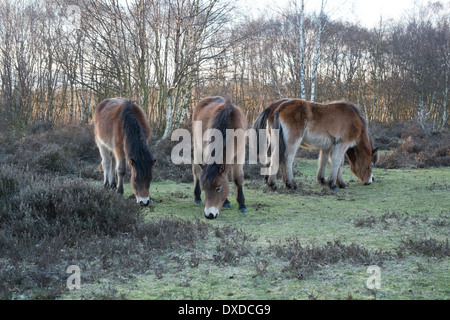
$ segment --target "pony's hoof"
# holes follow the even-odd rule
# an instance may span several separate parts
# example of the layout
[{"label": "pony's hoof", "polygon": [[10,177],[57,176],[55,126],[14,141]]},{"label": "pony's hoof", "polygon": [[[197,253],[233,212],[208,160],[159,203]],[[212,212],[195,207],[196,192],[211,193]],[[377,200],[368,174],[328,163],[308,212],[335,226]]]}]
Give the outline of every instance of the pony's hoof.
[{"label": "pony's hoof", "polygon": [[268,184],[268,187],[271,188],[272,191],[276,191],[277,189],[277,188],[276,184]]},{"label": "pony's hoof", "polygon": [[298,188],[296,183],[294,182],[290,183],[287,183],[286,185],[287,189],[297,190],[297,188]]},{"label": "pony's hoof", "polygon": [[222,206],[225,208],[232,209],[232,207],[231,203],[226,203]]},{"label": "pony's hoof", "polygon": [[195,204],[197,205],[201,205],[202,203],[202,201],[200,200],[195,200]]},{"label": "pony's hoof", "polygon": [[248,212],[247,208],[241,208],[239,211],[239,213],[248,213]]},{"label": "pony's hoof", "polygon": [[348,189],[348,186],[344,184],[340,184],[339,187],[341,189]]},{"label": "pony's hoof", "polygon": [[338,189],[335,182],[331,181],[330,181],[326,184],[328,184],[328,186],[332,191],[337,192],[338,190]]}]

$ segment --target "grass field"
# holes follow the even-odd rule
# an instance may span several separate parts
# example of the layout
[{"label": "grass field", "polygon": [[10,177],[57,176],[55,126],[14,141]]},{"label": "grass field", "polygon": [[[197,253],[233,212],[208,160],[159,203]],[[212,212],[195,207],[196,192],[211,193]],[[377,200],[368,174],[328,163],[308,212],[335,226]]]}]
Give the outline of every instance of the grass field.
[{"label": "grass field", "polygon": [[[116,272],[94,264],[84,263],[81,269],[81,290],[63,291],[62,298],[71,299],[123,298],[132,299],[448,299],[450,294],[449,250],[450,196],[450,168],[374,170],[375,184],[363,187],[350,172],[349,167],[344,167],[344,179],[350,188],[334,193],[322,187],[315,182],[316,161],[299,159],[295,163],[296,180],[300,188],[295,191],[286,190],[278,180],[278,191],[272,192],[258,179],[245,181],[244,193],[249,213],[245,214],[238,213],[234,192],[229,198],[235,208],[222,210],[218,218],[210,221],[202,217],[203,206],[194,205],[192,184],[169,181],[152,182],[151,194],[156,203],[144,210],[144,221],[160,223],[159,237],[165,232],[165,245],[155,248],[148,244],[148,236],[142,238],[142,255],[135,254],[134,260],[150,259],[151,263],[141,265],[137,268],[122,268]],[[371,274],[367,273],[368,265],[377,265],[380,269],[380,289],[367,289],[366,283]],[[119,258],[127,254],[120,250],[113,255]],[[131,194],[130,187],[126,185],[126,197]]]}]

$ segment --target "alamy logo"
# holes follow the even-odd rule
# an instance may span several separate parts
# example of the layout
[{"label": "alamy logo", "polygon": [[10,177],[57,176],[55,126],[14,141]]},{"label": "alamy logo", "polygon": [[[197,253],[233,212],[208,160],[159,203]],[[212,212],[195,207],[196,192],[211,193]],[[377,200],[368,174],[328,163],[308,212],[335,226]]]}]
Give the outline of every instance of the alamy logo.
[{"label": "alamy logo", "polygon": [[378,289],[382,288],[381,287],[381,270],[379,266],[373,265],[374,266],[369,266],[367,269],[367,273],[371,275],[367,280],[366,283],[367,288],[371,290]]},{"label": "alamy logo", "polygon": [[81,289],[81,275],[80,268],[76,265],[71,265],[67,268],[66,273],[72,274],[68,277],[66,285],[69,290]]},{"label": "alamy logo", "polygon": [[[245,164],[245,157],[235,155],[246,155],[246,139],[248,139],[248,164],[255,164],[259,163],[264,165],[271,164],[272,170],[271,174],[276,174],[278,170],[279,152],[279,130],[275,129],[270,130],[264,129],[259,129],[258,132],[254,129],[248,129],[245,131],[241,129],[226,129],[225,142],[222,132],[216,129],[207,129],[202,135],[202,121],[195,121],[193,129],[195,138],[193,142],[195,146],[194,160],[191,155],[192,145],[192,138],[190,132],[185,129],[178,129],[174,130],[171,137],[171,141],[180,141],[171,151],[171,159],[174,164],[210,164],[214,163],[221,164]],[[269,175],[269,167],[264,167],[260,170],[261,175]],[[227,154],[222,154],[225,149]]]}]

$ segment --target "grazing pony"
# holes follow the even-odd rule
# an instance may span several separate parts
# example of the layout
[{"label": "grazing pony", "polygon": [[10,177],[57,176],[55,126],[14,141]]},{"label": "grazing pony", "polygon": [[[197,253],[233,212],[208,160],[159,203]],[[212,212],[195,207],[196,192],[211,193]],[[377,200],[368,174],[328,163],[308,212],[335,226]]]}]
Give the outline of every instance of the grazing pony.
[{"label": "grazing pony", "polygon": [[151,130],[146,120],[142,109],[133,102],[135,101],[119,98],[112,98],[104,100],[97,105],[94,115],[94,126],[95,140],[102,158],[102,166],[104,173],[104,187],[117,188],[117,192],[123,195],[123,183],[127,161],[131,171],[131,177],[130,182],[136,196],[136,201],[142,205],[148,205],[151,201],[149,193],[150,183],[152,179],[152,170],[155,160],[148,147],[148,143]]},{"label": "grazing pony", "polygon": [[[297,188],[293,178],[292,164],[299,147],[320,150],[319,165],[317,176],[319,183],[329,186],[332,190],[337,191],[337,187],[346,188],[342,175],[342,169],[345,153],[349,159],[351,170],[361,181],[365,185],[370,185],[373,181],[372,168],[378,160],[378,148],[374,149],[372,140],[368,130],[367,124],[359,108],[348,102],[334,102],[326,104],[314,103],[299,99],[282,99],[273,103],[260,114],[253,125],[253,129],[265,129],[269,123],[270,130],[279,129],[279,162],[284,182],[287,188]],[[276,189],[276,173],[269,169],[270,174],[266,178],[266,182],[272,189]],[[327,181],[325,181],[325,167],[329,159],[331,163],[331,170]]]},{"label": "grazing pony", "polygon": [[[244,177],[243,166],[245,159],[245,152],[237,152],[236,136],[232,135],[234,149],[229,151],[231,156],[227,157],[226,143],[227,139],[227,129],[231,129],[236,130],[241,128],[244,132],[247,128],[247,120],[245,115],[240,108],[234,105],[229,100],[216,96],[202,99],[194,108],[193,119],[194,161],[192,167],[194,182],[194,187],[195,203],[201,204],[201,189],[205,190],[205,201],[204,216],[209,219],[213,219],[217,217],[222,206],[231,208],[231,205],[227,198],[229,193],[228,176],[231,168],[231,174],[236,190],[236,199],[239,204],[239,212],[243,213],[247,213],[242,187]],[[218,131],[222,137],[223,145],[221,146],[222,150],[214,150],[210,153],[220,152],[224,151],[222,155],[218,155],[219,159],[223,157],[223,161],[205,164],[204,157],[202,157],[203,151],[207,150],[206,145],[207,141],[203,140],[208,129],[214,129]],[[195,122],[201,122],[201,131],[197,132]],[[231,163],[227,163],[226,159],[232,160]],[[205,156],[215,156],[215,154]]]}]

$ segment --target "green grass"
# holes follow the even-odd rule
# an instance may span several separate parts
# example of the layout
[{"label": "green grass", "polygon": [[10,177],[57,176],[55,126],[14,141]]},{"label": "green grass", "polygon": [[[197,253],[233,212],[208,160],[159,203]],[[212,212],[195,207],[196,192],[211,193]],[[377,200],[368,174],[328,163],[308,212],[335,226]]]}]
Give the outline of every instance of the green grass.
[{"label": "green grass", "polygon": [[[449,299],[450,281],[448,248],[450,209],[450,168],[390,170],[374,169],[375,183],[364,187],[350,171],[348,167],[344,167],[344,179],[350,188],[334,193],[323,188],[315,182],[316,161],[298,159],[295,164],[296,178],[300,189],[296,191],[287,191],[278,180],[278,191],[273,192],[263,185],[262,179],[246,181],[244,191],[249,214],[238,213],[233,187],[229,185],[233,193],[229,197],[234,209],[223,209],[216,220],[207,220],[202,216],[203,206],[193,204],[193,184],[168,181],[153,182],[151,186],[151,195],[155,202],[153,206],[145,209],[145,219],[149,221],[164,218],[180,219],[192,222],[199,220],[210,226],[209,237],[188,248],[175,247],[171,250],[155,251],[158,267],[118,277],[106,273],[97,277],[92,281],[83,282],[83,272],[90,274],[88,270],[82,270],[82,289],[65,294],[68,299],[108,297],[118,297],[130,299],[346,299]],[[381,289],[373,291],[366,288],[368,263],[344,255],[335,262],[315,260],[310,272],[294,277],[289,266],[289,260],[275,253],[277,247],[289,249],[289,239],[297,239],[302,246],[320,248],[337,240],[345,246],[356,244],[370,253],[382,252],[386,255],[381,260]],[[403,248],[406,241],[417,242],[431,239],[444,246],[444,255]],[[126,197],[132,193],[126,184]],[[217,234],[228,230],[229,234],[222,236]]]}]

